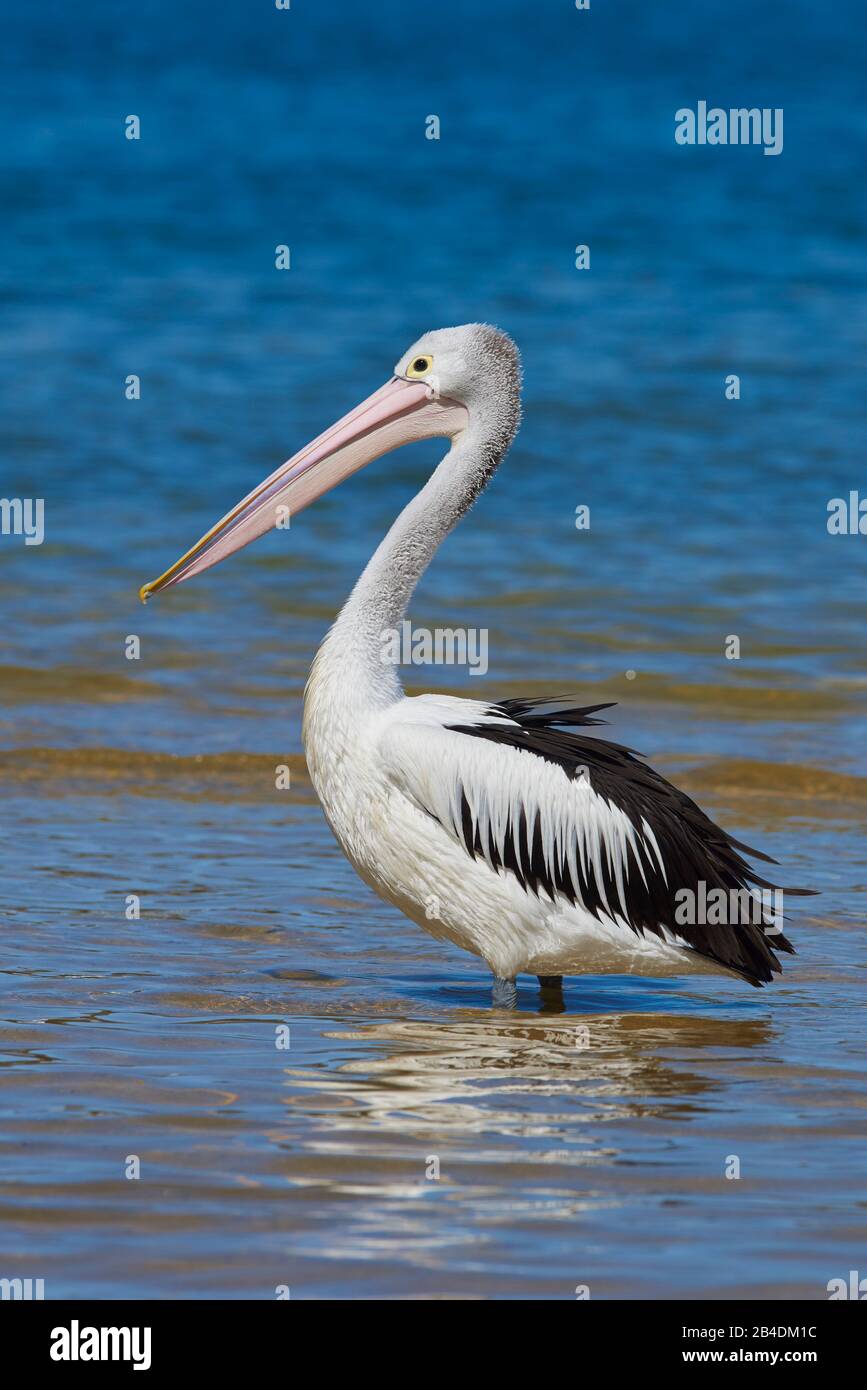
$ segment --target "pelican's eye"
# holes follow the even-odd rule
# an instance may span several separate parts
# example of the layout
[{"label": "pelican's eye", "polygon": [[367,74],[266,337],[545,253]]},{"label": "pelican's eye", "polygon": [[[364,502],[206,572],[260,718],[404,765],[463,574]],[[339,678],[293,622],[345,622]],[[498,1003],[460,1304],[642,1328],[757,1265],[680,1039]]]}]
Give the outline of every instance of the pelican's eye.
[{"label": "pelican's eye", "polygon": [[407,368],[407,376],[412,377],[423,377],[431,370],[433,361],[432,356],[419,356],[413,360]]}]

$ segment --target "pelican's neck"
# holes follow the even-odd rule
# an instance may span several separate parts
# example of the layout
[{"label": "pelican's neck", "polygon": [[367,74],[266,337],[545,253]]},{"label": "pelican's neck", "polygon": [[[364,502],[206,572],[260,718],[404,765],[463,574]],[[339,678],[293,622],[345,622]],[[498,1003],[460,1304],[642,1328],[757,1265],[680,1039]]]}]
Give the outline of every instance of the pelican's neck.
[{"label": "pelican's neck", "polygon": [[327,682],[329,700],[349,700],[357,710],[382,708],[401,698],[402,692],[397,669],[389,657],[390,635],[399,628],[412,594],[442,541],[465,514],[494,471],[510,441],[495,450],[492,439],[469,428],[459,436],[425,485],[402,511],[371,558],[320,649],[308,685],[309,694]]}]

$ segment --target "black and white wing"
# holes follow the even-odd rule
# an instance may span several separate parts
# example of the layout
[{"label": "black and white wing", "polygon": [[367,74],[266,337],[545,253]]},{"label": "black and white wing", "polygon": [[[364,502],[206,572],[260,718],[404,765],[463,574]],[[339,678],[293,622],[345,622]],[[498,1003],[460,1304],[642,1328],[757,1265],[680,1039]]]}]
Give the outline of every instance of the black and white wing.
[{"label": "black and white wing", "polygon": [[[551,699],[503,700],[494,705],[439,697],[405,699],[381,736],[381,751],[390,776],[420,809],[436,819],[472,858],[485,860],[494,872],[513,875],[528,894],[568,902],[641,937],[651,935],[683,946],[759,986],[781,970],[776,953],[794,951],[761,901],[761,891],[777,888],[754,871],[744,856],[775,862],[733,839],[686,796],[625,747],[572,731],[576,728],[605,722],[592,717],[607,705],[550,710]],[[720,923],[683,920],[684,889],[698,902],[720,888],[736,906],[735,918]]]}]

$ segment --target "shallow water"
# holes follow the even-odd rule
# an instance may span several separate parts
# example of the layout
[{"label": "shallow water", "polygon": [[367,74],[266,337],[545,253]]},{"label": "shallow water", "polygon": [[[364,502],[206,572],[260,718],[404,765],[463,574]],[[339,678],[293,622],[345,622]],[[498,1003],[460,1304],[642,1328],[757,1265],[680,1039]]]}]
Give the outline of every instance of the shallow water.
[{"label": "shallow water", "polygon": [[[5,311],[0,350],[16,366],[2,492],[46,498],[45,545],[0,536],[0,755],[4,941],[0,1038],[0,1276],[45,1278],[47,1296],[271,1297],[284,1284],[298,1297],[565,1297],[587,1283],[594,1297],[826,1296],[827,1280],[865,1266],[865,864],[867,701],[862,620],[867,538],[828,536],[826,503],[863,479],[867,194],[861,174],[866,126],[856,104],[856,7],[788,6],[785,34],[745,5],[728,6],[726,30],[637,3],[585,14],[512,5],[445,4],[457,56],[445,63],[420,13],[389,0],[370,15],[344,4],[253,16],[248,8],[146,5],[132,26],[101,3],[75,24],[61,6],[15,20],[16,61],[0,91],[13,139],[0,152],[3,198],[21,233],[0,269]],[[416,624],[487,628],[490,672],[408,668],[407,689],[490,695],[571,691],[588,703],[613,699],[611,737],[638,747],[733,832],[781,861],[781,880],[821,890],[791,911],[797,956],[767,991],[726,980],[574,979],[558,1014],[523,980],[516,1015],[492,1014],[482,965],[427,937],[360,885],[327,832],[300,757],[300,694],[315,647],[374,544],[438,457],[436,443],[387,458],[222,569],[141,609],[135,594],[258,478],[386,377],[396,356],[425,327],[480,317],[511,330],[525,354],[525,426],[493,487],[443,550],[412,606]],[[691,96],[786,106],[786,152],[675,150],[671,114]],[[428,110],[442,110],[444,138],[434,148],[418,134]],[[144,139],[132,148],[117,131],[141,107]],[[271,270],[274,244],[293,243],[292,273]],[[577,240],[593,244],[592,273],[571,268]],[[743,399],[725,402],[721,380],[741,371]],[[123,400],[127,372],[142,373],[142,401]],[[51,257],[43,251],[58,205],[65,217]],[[591,505],[591,530],[574,529],[578,504]],[[128,634],[142,637],[141,660],[124,659]],[[274,769],[289,764],[292,788],[276,791]],[[730,633],[741,637],[740,661],[723,656]]]}]

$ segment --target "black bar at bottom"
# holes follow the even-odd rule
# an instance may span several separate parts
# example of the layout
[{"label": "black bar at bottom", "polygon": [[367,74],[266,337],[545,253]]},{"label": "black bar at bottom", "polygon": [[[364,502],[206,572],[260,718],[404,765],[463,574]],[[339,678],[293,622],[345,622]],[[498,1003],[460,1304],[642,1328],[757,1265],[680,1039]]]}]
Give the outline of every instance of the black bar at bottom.
[{"label": "black bar at bottom", "polygon": [[[417,1307],[402,1307],[397,1324],[393,1305],[380,1325],[372,1302],[363,1302],[356,1314],[350,1301],[317,1306],[308,1300],[266,1302],[192,1301],[0,1302],[0,1320],[6,1357],[23,1371],[36,1370],[65,1378],[83,1373],[91,1378],[106,1366],[113,1374],[161,1377],[179,1372],[214,1373],[224,1380],[233,1375],[290,1374],[315,1360],[333,1375],[342,1350],[351,1372],[356,1374],[362,1350],[369,1369],[389,1347],[388,1362],[394,1371],[393,1352],[417,1316],[439,1334],[448,1331],[447,1319],[469,1317],[467,1306],[450,1315],[439,1301],[434,1320]],[[857,1364],[865,1333],[864,1310],[842,1302],[657,1302],[576,1300],[552,1322],[553,1312],[545,1317],[545,1345],[557,1345],[566,1365],[591,1348],[597,1367],[600,1356],[608,1371],[666,1372],[675,1367],[702,1373],[707,1366],[813,1367],[825,1374]],[[438,1346],[452,1374],[457,1350],[449,1336],[425,1341],[424,1372],[429,1380]],[[473,1343],[482,1353],[479,1320],[487,1316],[476,1300],[471,1303]],[[533,1332],[525,1327],[528,1351],[533,1345]],[[514,1327],[503,1347],[514,1342]]]}]

